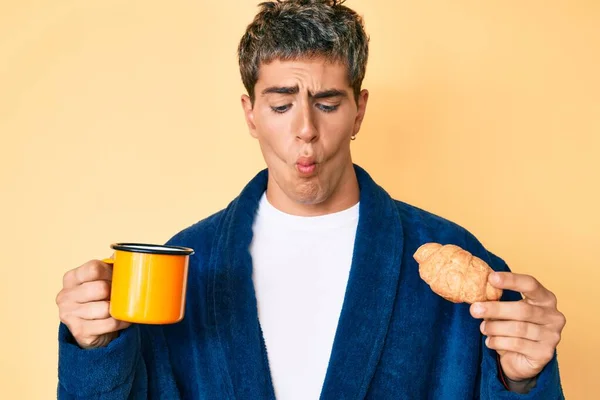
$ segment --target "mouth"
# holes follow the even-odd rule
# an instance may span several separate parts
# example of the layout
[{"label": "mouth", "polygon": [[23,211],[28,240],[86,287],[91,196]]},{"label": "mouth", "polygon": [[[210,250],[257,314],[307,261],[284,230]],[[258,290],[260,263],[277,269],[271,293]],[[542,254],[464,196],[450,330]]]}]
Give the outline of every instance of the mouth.
[{"label": "mouth", "polygon": [[301,158],[299,159],[298,159],[295,165],[296,169],[302,177],[303,176],[310,176],[314,174],[316,170],[317,166],[317,165],[316,161],[312,158]]}]

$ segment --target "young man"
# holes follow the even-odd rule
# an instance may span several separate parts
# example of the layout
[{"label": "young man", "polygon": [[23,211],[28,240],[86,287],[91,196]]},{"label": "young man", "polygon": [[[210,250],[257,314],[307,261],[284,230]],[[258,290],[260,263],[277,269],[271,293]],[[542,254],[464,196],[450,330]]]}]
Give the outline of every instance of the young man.
[{"label": "young man", "polygon": [[[338,2],[323,0],[290,0],[264,3],[239,44],[239,59],[242,78],[248,92],[241,101],[251,135],[257,139],[268,168],[260,172],[226,208],[176,234],[168,243],[191,247],[196,251],[190,261],[186,316],[182,322],[165,326],[131,325],[111,318],[108,311],[110,267],[96,259],[64,274],[64,287],[57,297],[61,320],[59,332],[59,398],[130,399],[339,399],[515,399],[527,391],[530,399],[563,399],[555,350],[566,320],[556,307],[556,297],[530,276],[510,273],[506,264],[460,226],[390,197],[362,168],[352,162],[350,144],[358,133],[367,107],[368,92],[361,88],[368,56],[368,41],[359,15]],[[490,275],[490,284],[505,289],[503,301],[469,305],[452,303],[433,293],[419,276],[418,267],[412,255],[425,242],[453,243],[481,258],[501,273]]]}]

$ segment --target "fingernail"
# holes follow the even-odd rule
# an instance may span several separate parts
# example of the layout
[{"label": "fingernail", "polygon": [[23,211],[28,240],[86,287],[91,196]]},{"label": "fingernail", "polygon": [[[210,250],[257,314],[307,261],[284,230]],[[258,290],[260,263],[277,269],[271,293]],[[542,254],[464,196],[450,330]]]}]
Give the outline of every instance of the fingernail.
[{"label": "fingernail", "polygon": [[480,328],[482,333],[485,334],[485,327],[486,323],[484,320],[481,324]]},{"label": "fingernail", "polygon": [[494,272],[490,274],[490,280],[491,282],[496,284],[500,283],[500,275],[498,273]]},{"label": "fingernail", "polygon": [[476,303],[473,307],[473,312],[478,315],[479,315],[483,314],[485,310],[482,304]]},{"label": "fingernail", "polygon": [[489,343],[490,339],[488,336],[485,341],[486,348],[487,347],[489,347]]}]

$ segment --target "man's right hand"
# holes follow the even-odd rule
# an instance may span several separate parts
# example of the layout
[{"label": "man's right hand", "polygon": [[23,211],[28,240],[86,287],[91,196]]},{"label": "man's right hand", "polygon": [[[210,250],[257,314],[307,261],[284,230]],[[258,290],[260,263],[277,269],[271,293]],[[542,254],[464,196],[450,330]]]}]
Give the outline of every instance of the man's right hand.
[{"label": "man's right hand", "polygon": [[112,266],[99,260],[93,260],[65,273],[63,280],[63,287],[55,299],[59,309],[59,318],[68,328],[80,347],[86,349],[106,346],[118,336],[118,331],[126,328],[132,324],[116,320],[109,315],[110,298],[110,292],[112,277]]}]

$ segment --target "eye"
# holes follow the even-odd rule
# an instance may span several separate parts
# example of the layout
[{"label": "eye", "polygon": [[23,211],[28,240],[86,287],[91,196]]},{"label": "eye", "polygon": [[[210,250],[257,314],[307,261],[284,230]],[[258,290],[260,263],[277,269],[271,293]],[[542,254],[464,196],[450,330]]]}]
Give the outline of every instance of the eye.
[{"label": "eye", "polygon": [[326,113],[329,113],[337,110],[339,106],[339,104],[335,105],[326,105],[318,103],[316,106],[322,111]]},{"label": "eye", "polygon": [[276,113],[284,113],[289,109],[291,105],[289,104],[281,106],[279,106],[273,107],[275,106],[271,106],[271,110]]}]

